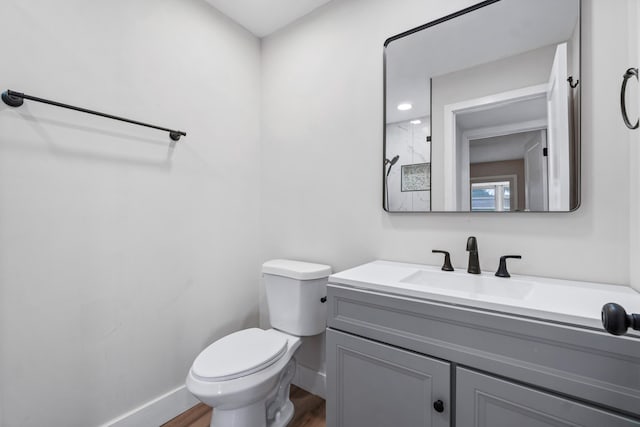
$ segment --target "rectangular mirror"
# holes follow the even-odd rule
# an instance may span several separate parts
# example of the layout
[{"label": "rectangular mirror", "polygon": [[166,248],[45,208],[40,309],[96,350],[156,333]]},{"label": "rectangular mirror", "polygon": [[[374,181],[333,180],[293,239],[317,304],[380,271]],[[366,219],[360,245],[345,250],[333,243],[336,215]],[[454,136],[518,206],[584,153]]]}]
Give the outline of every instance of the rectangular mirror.
[{"label": "rectangular mirror", "polygon": [[383,208],[391,212],[567,212],[578,209],[580,201],[580,0],[490,0],[393,37],[385,42],[385,115],[383,182]]}]

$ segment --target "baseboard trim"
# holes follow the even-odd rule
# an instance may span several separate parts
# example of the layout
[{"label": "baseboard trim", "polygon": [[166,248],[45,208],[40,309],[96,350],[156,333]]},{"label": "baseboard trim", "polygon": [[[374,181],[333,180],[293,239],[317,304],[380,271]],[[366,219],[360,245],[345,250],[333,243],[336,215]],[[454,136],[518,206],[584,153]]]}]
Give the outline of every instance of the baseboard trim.
[{"label": "baseboard trim", "polygon": [[[186,411],[200,402],[183,385],[100,426],[101,427],[157,427],[165,423]],[[295,385],[310,393],[326,399],[326,374],[323,372],[318,372],[304,366],[298,364],[295,377],[292,382]]]},{"label": "baseboard trim", "polygon": [[326,399],[326,373],[316,371],[299,364],[297,364],[296,374],[292,382],[295,385],[310,393]]},{"label": "baseboard trim", "polygon": [[100,427],[157,427],[172,419],[194,406],[199,402],[183,385],[127,413],[108,422]]}]

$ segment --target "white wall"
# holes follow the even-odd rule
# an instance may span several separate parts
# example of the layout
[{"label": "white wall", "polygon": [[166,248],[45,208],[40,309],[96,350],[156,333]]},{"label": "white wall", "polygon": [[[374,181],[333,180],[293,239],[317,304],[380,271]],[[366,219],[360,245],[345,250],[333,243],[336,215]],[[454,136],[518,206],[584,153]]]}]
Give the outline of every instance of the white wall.
[{"label": "white wall", "polygon": [[1,90],[11,89],[184,130],[189,134],[170,150],[168,134],[26,101],[19,110],[0,105],[0,425],[8,427],[54,426],[83,427],[99,425],[183,384],[190,364],[201,349],[226,333],[257,324],[259,261],[259,184],[260,42],[200,0],[115,0],[106,2],[29,0],[0,1],[0,46],[2,53]]},{"label": "white wall", "polygon": [[[631,174],[630,185],[630,198],[631,202],[630,219],[630,255],[631,285],[640,292],[640,172],[638,165],[640,158],[640,130],[635,130],[627,130],[631,152],[629,157]],[[626,66],[636,68],[640,67],[640,3],[636,0],[627,0],[627,23],[629,34],[628,54]],[[627,99],[629,118],[632,122],[640,115],[640,85],[634,79],[630,79],[628,85]]]},{"label": "white wall", "polygon": [[[330,264],[336,272],[377,258],[438,265],[442,260],[430,251],[435,248],[449,250],[455,268],[467,267],[466,239],[470,234],[479,238],[481,268],[494,272],[501,254],[520,253],[523,259],[509,267],[516,273],[622,284],[629,284],[629,201],[619,195],[629,194],[629,147],[625,131],[619,124],[619,78],[626,53],[612,49],[618,39],[627,37],[626,30],[618,24],[615,9],[624,6],[601,0],[585,0],[581,83],[583,92],[582,129],[582,205],[578,212],[525,214],[390,214],[382,211],[383,43],[388,37],[476,3],[472,0],[429,2],[417,0],[344,0],[328,4],[295,24],[263,40],[262,112],[262,259],[286,257]],[[301,356],[298,362],[312,369],[324,370],[323,362]],[[322,339],[311,340],[309,353],[322,351]]]},{"label": "white wall", "polygon": [[507,215],[439,214],[390,214],[382,211],[382,48],[385,38],[474,3],[462,0],[442,2],[365,0],[343,0],[317,10],[314,14],[263,41],[263,46],[262,193],[262,258],[289,257],[327,263],[339,271],[377,258],[437,264],[441,260],[430,252],[432,248],[451,250],[455,267],[466,267],[465,241],[470,234],[479,237],[481,267],[490,271],[497,268],[498,256],[511,252],[522,254],[524,258],[510,267],[517,273],[626,284],[629,280],[629,202],[619,195],[628,193],[628,142],[619,117],[618,93],[624,52],[614,51],[615,41],[627,35],[611,15],[618,6],[603,0],[585,0],[581,86],[583,91],[582,140],[582,206],[576,213]]}]

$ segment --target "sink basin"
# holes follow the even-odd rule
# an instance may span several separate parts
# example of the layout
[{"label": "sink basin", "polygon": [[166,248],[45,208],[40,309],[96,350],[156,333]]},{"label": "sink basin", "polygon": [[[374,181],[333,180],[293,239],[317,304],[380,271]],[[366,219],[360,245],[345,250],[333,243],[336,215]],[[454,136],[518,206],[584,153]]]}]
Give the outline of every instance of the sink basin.
[{"label": "sink basin", "polygon": [[465,274],[462,278],[460,274],[452,273],[445,273],[438,271],[420,270],[400,280],[401,283],[428,287],[432,290],[442,289],[450,293],[464,294],[468,296],[482,295],[492,297],[516,299],[525,299],[531,292],[533,288],[533,284],[525,281],[483,276],[477,276]]}]

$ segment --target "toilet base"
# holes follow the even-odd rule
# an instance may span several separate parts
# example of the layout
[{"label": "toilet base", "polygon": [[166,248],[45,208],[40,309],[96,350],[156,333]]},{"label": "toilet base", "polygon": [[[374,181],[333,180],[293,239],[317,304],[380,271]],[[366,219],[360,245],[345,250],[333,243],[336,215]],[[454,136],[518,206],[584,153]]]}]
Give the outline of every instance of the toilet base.
[{"label": "toilet base", "polygon": [[294,407],[293,403],[288,399],[284,406],[280,410],[273,421],[267,425],[270,427],[286,427],[293,417],[294,413]]},{"label": "toilet base", "polygon": [[265,417],[265,402],[259,402],[253,405],[239,409],[228,410],[214,409],[210,427],[286,427],[293,417],[294,413],[294,404],[288,399],[283,406],[278,412],[274,420],[267,424]]},{"label": "toilet base", "polygon": [[249,426],[256,427],[267,427],[265,415],[265,401],[260,401],[251,405],[240,408],[225,410],[217,408],[214,408],[210,427],[245,427]]}]

